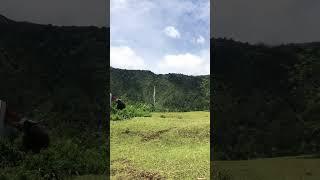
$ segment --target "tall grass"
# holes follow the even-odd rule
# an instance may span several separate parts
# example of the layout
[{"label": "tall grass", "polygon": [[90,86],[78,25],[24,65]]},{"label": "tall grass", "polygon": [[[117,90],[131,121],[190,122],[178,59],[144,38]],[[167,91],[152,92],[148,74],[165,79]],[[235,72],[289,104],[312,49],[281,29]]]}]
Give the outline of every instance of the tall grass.
[{"label": "tall grass", "polygon": [[102,145],[94,145],[99,142],[94,142],[90,145],[83,142],[77,137],[68,137],[70,138],[63,137],[63,138],[54,140],[47,150],[42,150],[39,154],[35,154],[28,152],[21,151],[20,143],[3,139],[0,139],[0,179],[28,179],[32,180],[43,179],[65,179],[69,177],[79,176],[89,174],[105,174],[108,162],[106,158],[107,154],[107,147]]},{"label": "tall grass", "polygon": [[225,170],[218,169],[214,169],[212,173],[211,174],[211,179],[218,180],[233,180],[233,179],[229,171]]}]

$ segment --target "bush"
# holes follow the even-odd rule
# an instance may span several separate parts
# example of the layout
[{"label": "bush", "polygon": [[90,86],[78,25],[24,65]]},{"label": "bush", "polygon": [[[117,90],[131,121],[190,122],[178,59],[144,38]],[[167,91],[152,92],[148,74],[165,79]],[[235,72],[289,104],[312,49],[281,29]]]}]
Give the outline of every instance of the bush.
[{"label": "bush", "polygon": [[144,104],[142,103],[138,103],[140,104],[131,105],[127,105],[125,109],[121,110],[117,110],[115,104],[112,105],[111,110],[111,120],[121,120],[130,119],[134,117],[151,117],[151,113],[153,110],[153,106]]},{"label": "bush", "polygon": [[0,173],[0,179],[64,179],[67,177],[90,174],[103,174],[106,172],[108,163],[107,158],[107,146],[97,146],[91,143],[91,147],[86,146],[77,138],[67,139],[63,138],[55,143],[45,150],[42,150],[39,154],[25,153],[20,151],[11,144],[4,141],[0,141],[1,165],[4,171]]},{"label": "bush", "polygon": [[2,138],[0,138],[0,168],[16,166],[24,157],[24,153],[20,151],[19,150],[17,146],[14,143]]},{"label": "bush", "polygon": [[107,150],[91,148],[93,149],[82,148],[79,144],[74,143],[74,140],[69,139],[58,143],[48,149],[43,151],[39,154],[33,155],[28,156],[25,160],[23,164],[23,169],[33,173],[42,178],[47,179],[57,178],[59,179],[68,176],[80,175],[89,174],[101,174],[105,172],[107,162],[104,154]]}]

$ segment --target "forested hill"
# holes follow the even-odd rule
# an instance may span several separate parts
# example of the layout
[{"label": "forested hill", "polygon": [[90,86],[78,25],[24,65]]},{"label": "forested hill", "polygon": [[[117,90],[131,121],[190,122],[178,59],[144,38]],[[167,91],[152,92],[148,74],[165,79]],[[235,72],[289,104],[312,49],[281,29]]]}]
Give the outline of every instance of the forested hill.
[{"label": "forested hill", "polygon": [[159,75],[155,74],[150,71],[136,70],[126,70],[111,68],[111,73],[110,77],[111,81],[110,85],[111,91],[114,95],[132,103],[136,103],[139,102],[149,104],[153,104],[153,90],[155,85],[156,91],[156,108],[160,110],[179,111],[202,110],[209,110],[209,103],[210,99],[209,94],[209,76],[190,76],[179,74],[171,74]]},{"label": "forested hill", "polygon": [[213,54],[213,75],[214,79],[212,84],[214,91],[213,98],[215,136],[214,142],[215,148],[214,156],[219,159],[241,159],[311,153],[319,153],[320,147],[320,43],[291,44],[275,46],[266,46],[262,44],[256,45],[234,41],[230,39],[211,39],[211,49]]},{"label": "forested hill", "polygon": [[46,119],[55,118],[55,121],[66,121],[71,122],[75,121],[77,125],[83,124],[87,126],[89,121],[94,121],[93,123],[96,127],[97,116],[106,106],[106,90],[108,85],[106,68],[108,48],[106,45],[109,40],[109,28],[87,27],[77,27],[73,26],[67,27],[48,25],[43,25],[26,22],[17,22],[0,15],[0,99],[6,100],[11,108],[19,113]]}]

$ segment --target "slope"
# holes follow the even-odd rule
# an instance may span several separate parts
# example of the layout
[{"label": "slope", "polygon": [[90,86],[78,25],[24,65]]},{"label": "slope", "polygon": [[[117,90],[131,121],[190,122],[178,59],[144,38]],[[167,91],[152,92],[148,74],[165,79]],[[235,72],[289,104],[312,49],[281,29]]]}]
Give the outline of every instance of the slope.
[{"label": "slope", "polygon": [[111,81],[110,85],[111,91],[114,95],[133,103],[140,102],[148,104],[153,104],[153,93],[154,85],[156,88],[156,107],[158,110],[179,111],[202,110],[209,110],[209,76],[188,76],[180,74],[162,74],[158,75],[151,72],[152,71],[132,70],[126,70],[111,68],[111,72],[110,77]]},{"label": "slope", "polygon": [[258,45],[252,45],[247,43],[237,42],[230,39],[211,39],[212,54],[214,52],[213,71],[213,87],[214,91],[213,98],[214,123],[215,131],[214,145],[216,150],[214,154],[215,158],[220,159],[244,159],[260,157],[267,157],[315,153],[319,152],[320,133],[319,132],[320,124],[319,117],[320,113],[319,109],[320,91],[319,87],[320,77],[320,43],[289,44],[270,47],[262,44]]},{"label": "slope", "polygon": [[49,25],[42,25],[25,22],[16,22],[1,16],[0,27],[0,80],[1,84],[0,93],[0,98],[7,101],[11,107],[20,113],[32,116],[39,115],[39,111],[43,114],[53,113],[61,115],[54,121],[67,121],[87,124],[87,122],[96,120],[98,116],[100,119],[103,107],[106,107],[104,102],[108,80],[105,68],[107,63],[106,56],[106,43],[109,29],[105,28],[89,27],[61,27]]}]

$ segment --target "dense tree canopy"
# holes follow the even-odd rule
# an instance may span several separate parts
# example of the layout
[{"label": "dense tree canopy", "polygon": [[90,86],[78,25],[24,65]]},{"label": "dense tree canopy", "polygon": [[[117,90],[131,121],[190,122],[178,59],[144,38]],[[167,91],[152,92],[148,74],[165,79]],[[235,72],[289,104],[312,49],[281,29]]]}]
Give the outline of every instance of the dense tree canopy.
[{"label": "dense tree canopy", "polygon": [[111,67],[111,75],[110,77],[111,81],[110,85],[111,91],[114,95],[132,103],[140,103],[153,104],[153,97],[154,85],[156,90],[156,110],[179,111],[204,110],[209,110],[209,102],[210,98],[209,93],[209,76],[188,76],[180,74],[175,74],[157,75],[149,71],[129,70],[115,69]]},{"label": "dense tree canopy", "polygon": [[61,27],[49,25],[41,25],[24,22],[7,21],[0,21],[0,99],[7,101],[10,107],[19,113],[37,118],[44,118],[49,119],[57,115],[54,121],[59,124],[57,121],[63,121],[74,122],[75,125],[90,125],[97,126],[97,119],[101,117],[106,107],[106,94],[108,82],[108,75],[106,71],[107,57],[106,55],[107,49],[106,43],[107,39],[108,29],[104,28],[90,27]]},{"label": "dense tree canopy", "polygon": [[218,159],[241,159],[287,155],[294,155],[306,153],[317,153],[320,149],[320,133],[317,133],[320,127],[319,97],[320,93],[319,85],[320,79],[320,43],[292,44],[270,47],[263,45],[252,45],[231,40],[225,39],[212,39],[211,43],[212,51],[214,48],[213,75],[215,78],[212,83],[215,94],[213,94],[214,130],[215,131],[213,141],[215,150],[214,157]]}]

